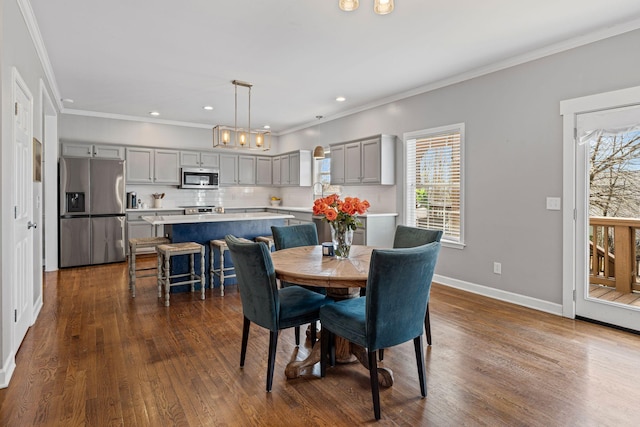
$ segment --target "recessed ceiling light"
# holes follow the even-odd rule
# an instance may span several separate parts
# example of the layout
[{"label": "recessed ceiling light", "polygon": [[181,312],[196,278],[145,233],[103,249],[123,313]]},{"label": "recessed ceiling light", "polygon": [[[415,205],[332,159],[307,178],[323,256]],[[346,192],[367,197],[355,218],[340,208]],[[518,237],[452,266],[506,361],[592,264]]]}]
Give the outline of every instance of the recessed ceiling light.
[{"label": "recessed ceiling light", "polygon": [[67,103],[74,103],[74,100],[69,98],[62,98],[61,101]]},{"label": "recessed ceiling light", "polygon": [[336,99],[337,102],[342,102],[346,101],[346,98],[343,96],[338,96]]},{"label": "recessed ceiling light", "polygon": [[208,105],[204,106],[203,105],[203,109],[209,111],[210,111],[214,109],[212,106]]},{"label": "recessed ceiling light", "polygon": [[159,116],[160,114],[159,112],[155,111],[151,111],[149,114],[153,116]]},{"label": "recessed ceiling light", "polygon": [[266,129],[270,129],[271,128],[270,125],[264,125],[264,127],[262,128]]}]

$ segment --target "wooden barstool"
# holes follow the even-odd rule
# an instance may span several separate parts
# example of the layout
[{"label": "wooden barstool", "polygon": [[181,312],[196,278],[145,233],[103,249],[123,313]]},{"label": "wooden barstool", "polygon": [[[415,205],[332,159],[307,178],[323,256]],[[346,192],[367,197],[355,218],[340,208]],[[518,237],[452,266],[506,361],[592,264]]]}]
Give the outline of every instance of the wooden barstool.
[{"label": "wooden barstool", "polygon": [[[214,275],[218,275],[220,279],[220,295],[224,297],[224,282],[226,278],[235,278],[236,276],[234,267],[225,267],[224,262],[225,252],[229,251],[228,247],[224,239],[214,239],[209,242],[210,248],[210,283],[212,290],[214,286]],[[219,254],[219,268],[215,268],[215,262],[214,250],[217,250]],[[242,241],[250,242],[248,239],[241,238]]]},{"label": "wooden barstool", "polygon": [[[162,286],[164,283],[165,293],[165,306],[170,306],[170,287],[173,286],[191,284],[191,292],[195,292],[195,283],[201,282],[201,299],[205,300],[205,246],[194,242],[185,242],[183,243],[178,243],[162,244],[157,246],[158,256],[158,296],[162,297]],[[187,273],[171,275],[170,264],[170,260],[172,256],[177,256],[180,255],[190,255],[189,265],[191,270]],[[201,258],[200,275],[195,275],[195,270],[194,255],[199,253]],[[188,276],[190,280],[185,280],[171,283],[171,279],[183,278]]]},{"label": "wooden barstool", "polygon": [[[156,266],[146,267],[140,268],[136,267],[136,255],[138,249],[148,248],[152,248],[156,249],[158,245],[171,243],[169,239],[164,237],[150,237],[148,238],[132,238],[128,240],[129,248],[129,256],[128,260],[129,272],[129,287],[133,297],[135,298],[136,294],[136,278],[154,277],[158,274],[155,272],[149,274],[145,272],[156,270]],[[140,274],[137,272],[143,272]]]},{"label": "wooden barstool", "polygon": [[266,244],[270,252],[272,252],[275,246],[274,244],[274,240],[272,235],[268,235],[270,236],[259,236],[255,238],[256,243],[257,242],[262,242]]}]

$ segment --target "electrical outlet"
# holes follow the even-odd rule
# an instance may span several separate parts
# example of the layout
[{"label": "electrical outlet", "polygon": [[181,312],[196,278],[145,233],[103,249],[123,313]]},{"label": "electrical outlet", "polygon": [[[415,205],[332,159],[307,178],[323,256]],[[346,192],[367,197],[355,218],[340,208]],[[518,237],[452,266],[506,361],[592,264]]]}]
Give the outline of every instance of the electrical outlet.
[{"label": "electrical outlet", "polygon": [[493,266],[493,270],[494,274],[496,274],[500,275],[501,273],[501,263],[497,262],[494,262]]}]

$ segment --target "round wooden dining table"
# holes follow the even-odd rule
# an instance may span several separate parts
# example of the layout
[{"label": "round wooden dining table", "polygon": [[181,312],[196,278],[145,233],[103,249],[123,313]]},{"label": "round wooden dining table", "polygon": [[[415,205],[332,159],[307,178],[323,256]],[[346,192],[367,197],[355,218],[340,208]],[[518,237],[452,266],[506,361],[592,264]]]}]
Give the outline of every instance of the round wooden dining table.
[{"label": "round wooden dining table", "polygon": [[[321,287],[325,288],[328,297],[337,300],[359,297],[361,288],[366,287],[371,255],[375,247],[355,245],[351,247],[349,258],[339,259],[334,256],[323,256],[322,246],[306,246],[279,250],[271,253],[272,260],[277,278],[290,283]],[[353,362],[357,360],[368,368],[368,362],[365,350],[336,336],[336,362]],[[306,360],[289,362],[285,371],[286,378],[297,378],[307,368],[320,361],[320,346],[317,342]],[[390,386],[393,382],[393,374],[388,368],[380,367],[378,371],[381,385]]]},{"label": "round wooden dining table", "polygon": [[366,287],[371,254],[374,247],[354,245],[351,249],[349,258],[339,259],[334,256],[322,256],[322,246],[306,246],[279,250],[271,254],[273,263],[277,278],[281,280],[293,283],[334,289],[355,288]]}]

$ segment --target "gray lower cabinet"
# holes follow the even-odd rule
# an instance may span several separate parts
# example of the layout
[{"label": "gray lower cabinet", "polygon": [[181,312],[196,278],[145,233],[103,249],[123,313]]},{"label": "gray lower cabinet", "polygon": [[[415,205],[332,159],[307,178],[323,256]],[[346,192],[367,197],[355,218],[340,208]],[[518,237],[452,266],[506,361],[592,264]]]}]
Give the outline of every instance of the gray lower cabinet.
[{"label": "gray lower cabinet", "polygon": [[[396,216],[388,215],[381,215],[379,216],[374,216],[360,217],[361,226],[355,229],[352,244],[355,245],[363,245],[374,246],[382,248],[392,248],[396,225]],[[321,243],[331,241],[331,236],[330,225],[320,217],[313,217],[313,221],[315,222],[318,229],[319,239]]]},{"label": "gray lower cabinet", "polygon": [[[126,247],[128,256],[128,240],[132,238],[164,237],[164,225],[159,225],[155,226],[143,220],[141,216],[155,216],[178,215],[183,213],[183,210],[169,211],[165,210],[159,211],[145,211],[147,210],[139,212],[127,212],[126,230],[127,232],[127,242]],[[139,249],[137,253],[154,252],[154,248],[147,248],[143,249]]]}]

